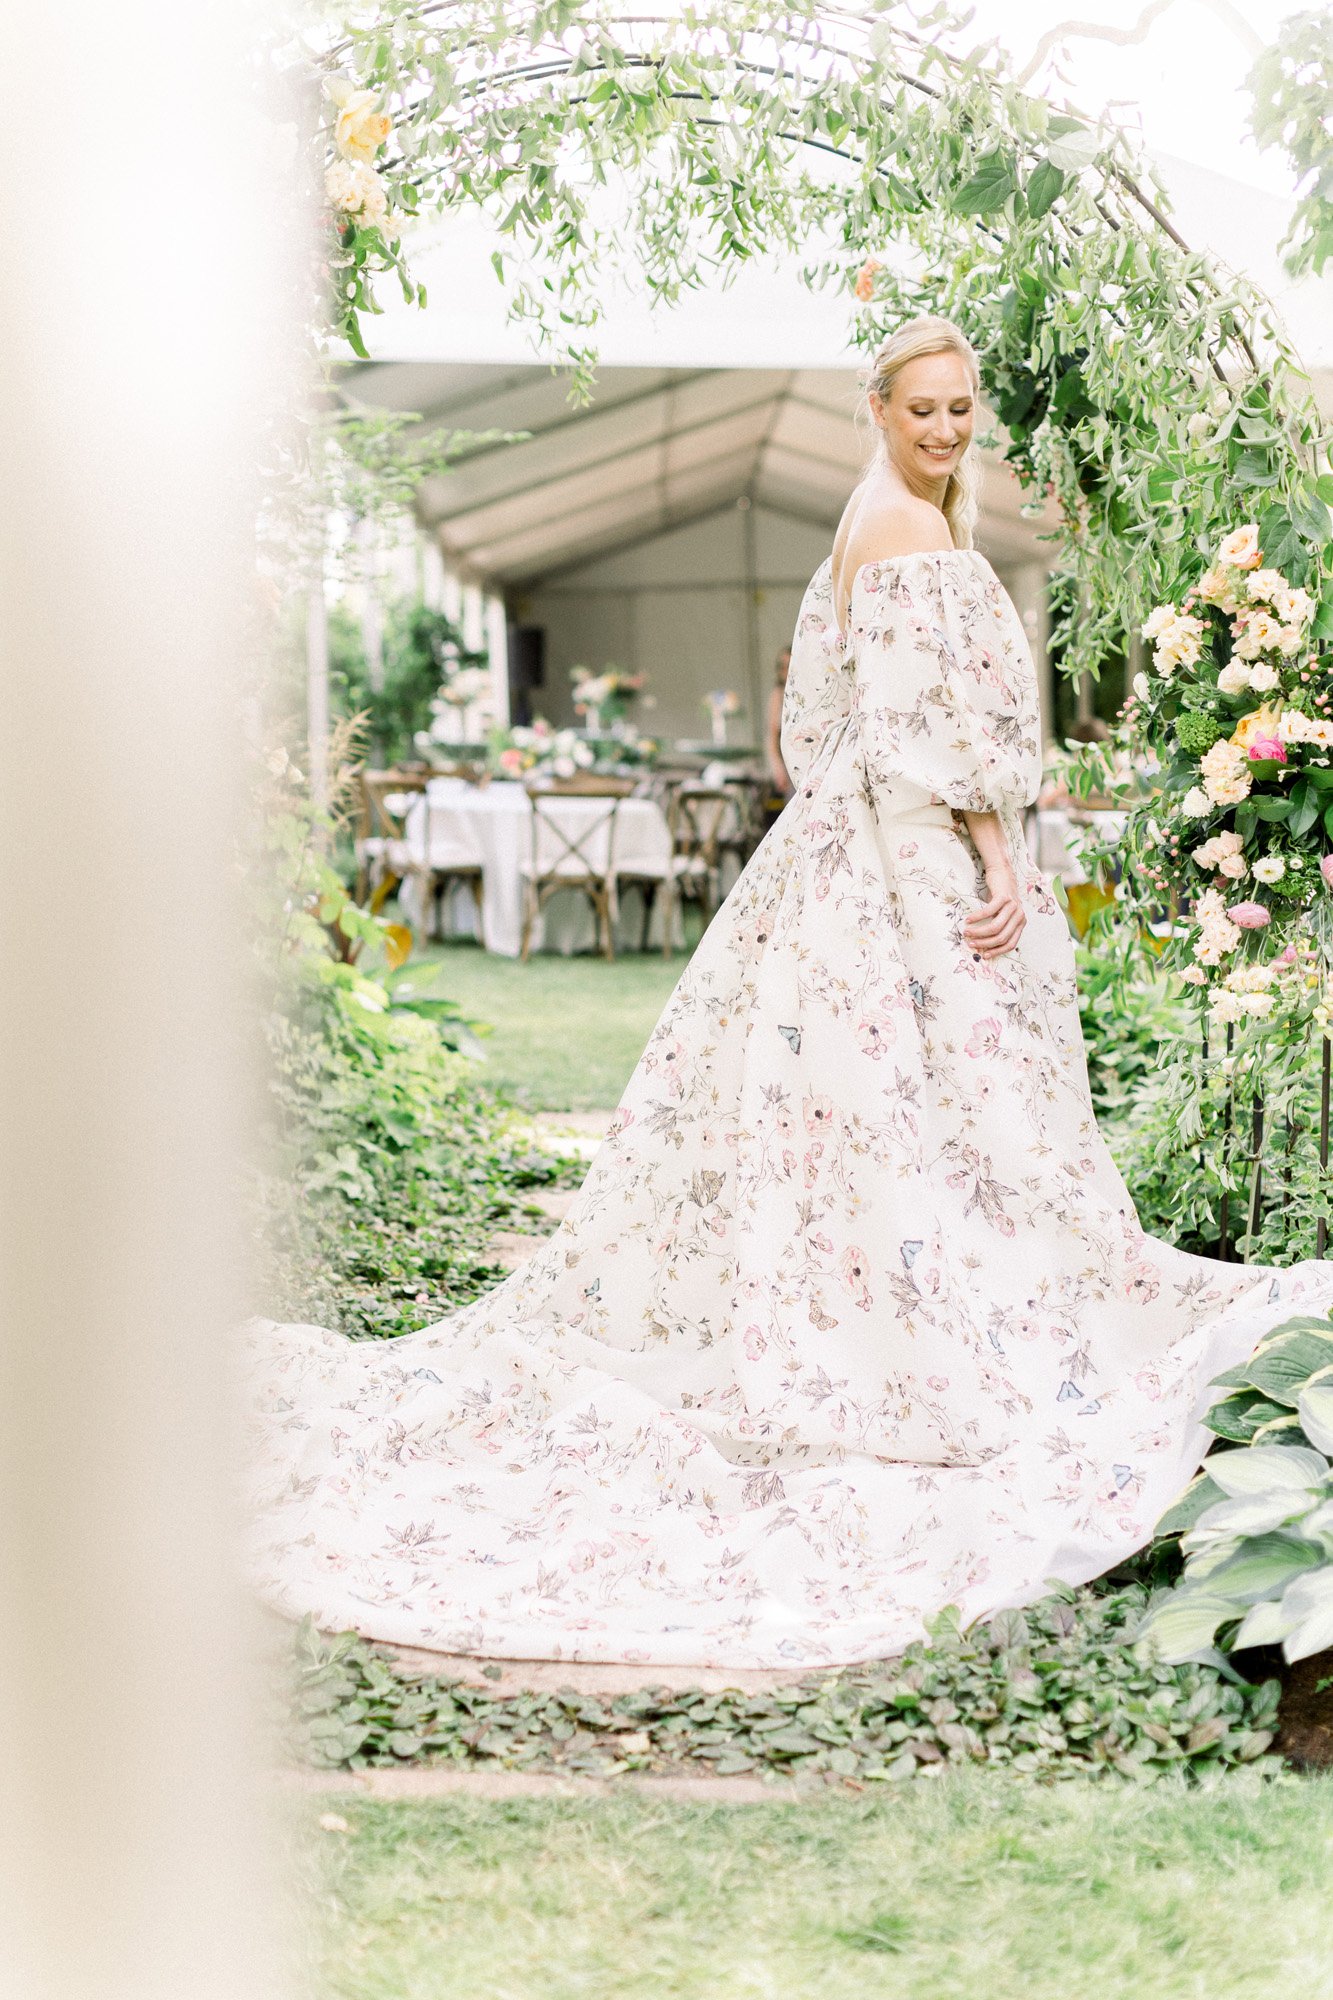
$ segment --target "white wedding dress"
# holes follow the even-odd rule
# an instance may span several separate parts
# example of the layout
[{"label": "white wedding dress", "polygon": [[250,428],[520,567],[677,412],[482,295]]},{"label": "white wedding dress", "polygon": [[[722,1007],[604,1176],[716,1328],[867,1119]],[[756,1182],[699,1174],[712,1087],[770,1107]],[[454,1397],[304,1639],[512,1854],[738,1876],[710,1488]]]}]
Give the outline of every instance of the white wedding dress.
[{"label": "white wedding dress", "polygon": [[[1143,1545],[1211,1442],[1199,1421],[1212,1375],[1242,1359],[1291,1308],[1333,1304],[1333,1268],[1224,1266],[1146,1237],[1093,1117],[1066,920],[1024,846],[1020,815],[1039,787],[1040,737],[1034,667],[1017,613],[984,555],[966,548],[891,558],[858,570],[845,635],[835,628],[828,562],[810,583],[798,621],[784,711],[782,744],[796,793],[729,894],[665,1008],[568,1218],[529,1262],[481,1300],[410,1336],[360,1344],[318,1328],[254,1322],[252,1379],[259,1438],[253,1561],[262,1590],[280,1608],[375,1638],[479,1655],[741,1667],[845,1663],[894,1654],[950,1603],[968,1620],[1096,1576]],[[989,961],[972,953],[960,927],[987,892],[957,807],[1001,813],[1029,914],[1017,949]]]}]

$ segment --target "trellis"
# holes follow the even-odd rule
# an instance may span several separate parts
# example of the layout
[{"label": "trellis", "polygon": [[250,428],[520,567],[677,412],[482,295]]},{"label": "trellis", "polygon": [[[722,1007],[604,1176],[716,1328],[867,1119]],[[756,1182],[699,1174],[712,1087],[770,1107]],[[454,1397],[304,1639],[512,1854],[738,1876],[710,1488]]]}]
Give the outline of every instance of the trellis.
[{"label": "trellis", "polygon": [[[856,335],[869,348],[903,314],[938,310],[960,322],[978,350],[985,391],[1007,433],[1005,453],[1035,506],[1048,494],[1059,510],[1051,640],[1068,675],[1091,674],[1202,550],[1240,519],[1259,521],[1267,560],[1331,600],[1329,509],[1319,487],[1329,441],[1275,309],[1251,283],[1185,243],[1155,175],[1115,125],[1052,106],[1017,83],[999,46],[964,47],[964,20],[948,6],[837,7],[812,0],[709,2],[669,17],[586,0],[436,0],[381,10],[332,49],[328,63],[376,94],[393,119],[393,140],[379,170],[394,211],[421,212],[479,203],[513,243],[517,269],[500,259],[516,309],[584,387],[590,379],[606,244],[596,239],[596,201],[613,178],[624,191],[628,241],[643,285],[664,300],[704,281],[710,269],[831,231],[842,247],[809,267],[808,278],[852,289],[858,267],[890,242],[934,264],[929,276],[877,260]],[[336,223],[329,319],[356,345],[377,275],[395,269],[409,297],[417,295],[394,226],[344,215]],[[1136,867],[1156,833],[1151,805],[1135,814],[1126,837],[1127,918],[1153,914]],[[1264,1108],[1250,1108],[1250,1237],[1264,1204]],[[1319,1161],[1328,1166],[1328,1042],[1323,1042]],[[1233,1245],[1231,1194],[1223,1192],[1222,1254]],[[1237,1157],[1234,1103],[1223,1174]]]}]

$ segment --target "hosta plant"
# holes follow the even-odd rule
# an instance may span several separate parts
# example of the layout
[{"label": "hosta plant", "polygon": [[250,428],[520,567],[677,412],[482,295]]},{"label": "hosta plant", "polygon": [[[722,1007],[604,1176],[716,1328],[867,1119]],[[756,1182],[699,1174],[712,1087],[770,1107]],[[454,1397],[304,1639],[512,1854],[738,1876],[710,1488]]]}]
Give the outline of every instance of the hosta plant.
[{"label": "hosta plant", "polygon": [[1333,1351],[1333,1325],[1324,1320],[1297,1320],[1276,1329],[1251,1360],[1218,1380],[1229,1391],[1207,1419],[1220,1436],[1246,1448],[1215,1451],[1187,1492],[1159,1525],[1159,1533],[1179,1532],[1186,1565],[1177,1585],[1151,1607],[1139,1635],[1165,1662],[1216,1661],[1222,1652],[1280,1643],[1289,1662],[1333,1647]]}]

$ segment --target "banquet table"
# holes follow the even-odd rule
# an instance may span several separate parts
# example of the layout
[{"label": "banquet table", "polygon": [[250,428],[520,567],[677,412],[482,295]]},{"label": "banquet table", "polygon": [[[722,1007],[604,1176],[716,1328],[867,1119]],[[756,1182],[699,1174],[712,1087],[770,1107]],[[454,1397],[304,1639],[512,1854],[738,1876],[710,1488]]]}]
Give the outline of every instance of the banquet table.
[{"label": "banquet table", "polygon": [[[498,780],[479,786],[459,777],[433,778],[405,815],[403,859],[416,869],[479,866],[482,871],[481,940],[488,951],[517,958],[521,948],[524,899],[523,866],[531,857],[533,806],[522,783]],[[605,848],[605,834],[588,836],[616,802],[614,859],[621,874],[633,874],[637,867],[662,875],[671,857],[671,838],[665,813],[654,799],[547,795],[542,810],[574,839],[584,838],[592,855]],[[567,954],[596,948],[594,913],[586,896],[573,889],[552,898],[533,925],[531,948]],[[446,892],[445,928],[454,936],[476,935],[476,906],[466,886]],[[614,932],[617,949],[638,947],[642,934],[642,910],[638,896],[621,892]],[[423,931],[422,876],[405,869],[398,900],[413,927]],[[657,896],[648,941],[661,949],[664,896]]]}]

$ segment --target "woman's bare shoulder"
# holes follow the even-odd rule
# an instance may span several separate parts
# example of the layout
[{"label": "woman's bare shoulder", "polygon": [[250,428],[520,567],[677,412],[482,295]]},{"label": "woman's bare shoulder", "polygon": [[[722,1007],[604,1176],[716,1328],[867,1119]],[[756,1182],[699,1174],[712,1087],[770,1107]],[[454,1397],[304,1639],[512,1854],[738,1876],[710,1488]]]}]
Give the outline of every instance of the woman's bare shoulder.
[{"label": "woman's bare shoulder", "polygon": [[846,544],[846,560],[852,570],[882,559],[952,549],[955,545],[944,513],[930,502],[911,496],[865,496],[850,527]]}]

